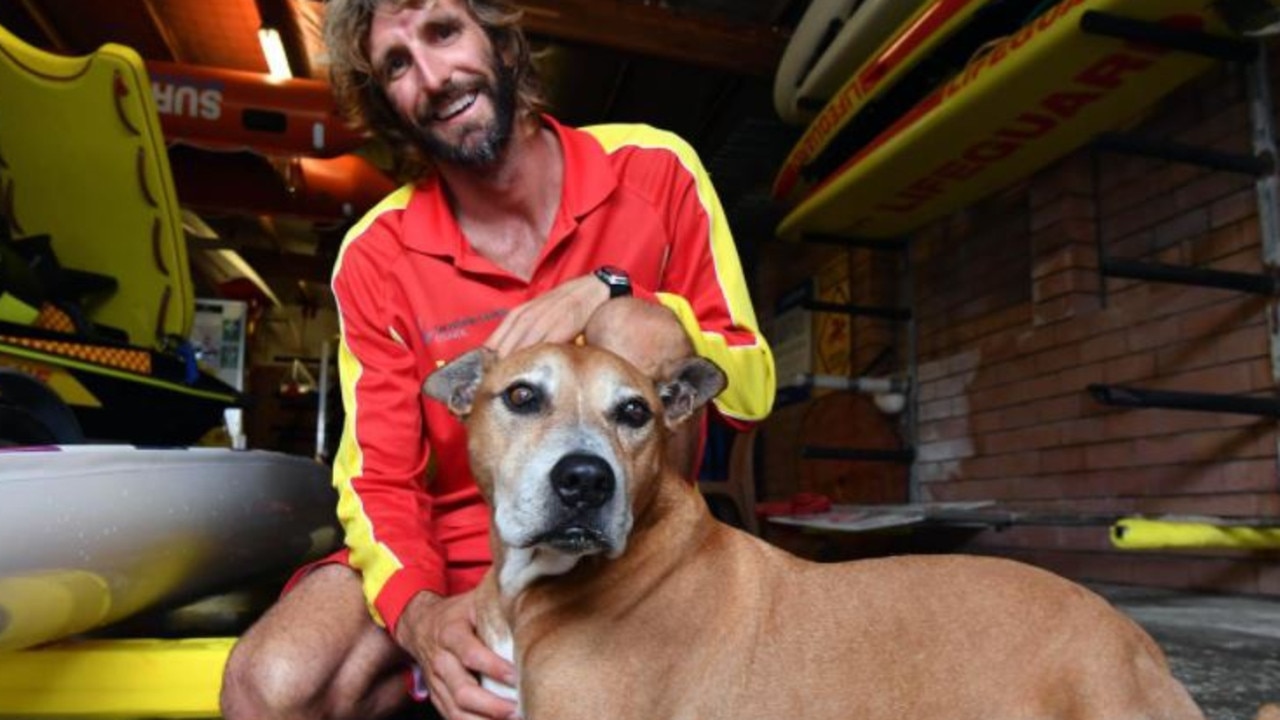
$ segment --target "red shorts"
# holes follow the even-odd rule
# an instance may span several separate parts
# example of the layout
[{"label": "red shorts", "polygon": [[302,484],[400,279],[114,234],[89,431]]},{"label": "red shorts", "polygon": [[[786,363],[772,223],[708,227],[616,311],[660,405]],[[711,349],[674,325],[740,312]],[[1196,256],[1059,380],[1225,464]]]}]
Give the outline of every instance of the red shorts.
[{"label": "red shorts", "polygon": [[[454,562],[444,570],[444,579],[449,588],[447,594],[458,594],[467,592],[479,585],[489,567],[489,561],[477,562]],[[281,594],[287,593],[309,572],[324,565],[341,565],[351,568],[351,551],[344,547],[298,568],[284,585],[284,590]]]},{"label": "red shorts", "polygon": [[[462,563],[449,566],[446,572],[449,596],[471,590],[478,585],[489,567],[489,563]],[[305,575],[322,566],[336,564],[351,568],[349,549],[344,547],[326,556],[299,567],[292,575],[284,587],[281,595],[287,594]]]}]

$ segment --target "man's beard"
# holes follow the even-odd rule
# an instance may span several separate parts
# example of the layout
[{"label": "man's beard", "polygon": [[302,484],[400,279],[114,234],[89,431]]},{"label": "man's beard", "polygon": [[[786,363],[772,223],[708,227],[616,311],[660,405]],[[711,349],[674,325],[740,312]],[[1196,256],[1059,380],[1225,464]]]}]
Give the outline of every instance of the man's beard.
[{"label": "man's beard", "polygon": [[478,93],[476,103],[481,96],[488,97],[493,109],[493,119],[483,127],[466,129],[480,131],[481,137],[477,140],[469,139],[473,132],[464,133],[460,142],[452,142],[435,133],[431,128],[431,119],[422,117],[413,127],[414,135],[423,151],[434,160],[455,165],[482,167],[491,165],[499,159],[509,143],[513,131],[516,101],[516,82],[514,68],[507,66],[496,57],[491,64],[494,82],[481,85],[473,89]]}]

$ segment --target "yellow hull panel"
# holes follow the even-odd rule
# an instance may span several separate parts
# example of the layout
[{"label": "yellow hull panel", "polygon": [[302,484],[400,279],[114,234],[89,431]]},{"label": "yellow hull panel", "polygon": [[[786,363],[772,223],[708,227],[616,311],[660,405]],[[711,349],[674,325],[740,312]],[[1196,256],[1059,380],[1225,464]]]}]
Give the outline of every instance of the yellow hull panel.
[{"label": "yellow hull panel", "polygon": [[235,638],[151,640],[74,641],[22,652],[0,653],[0,717],[216,718],[220,715],[218,703],[222,672]]}]

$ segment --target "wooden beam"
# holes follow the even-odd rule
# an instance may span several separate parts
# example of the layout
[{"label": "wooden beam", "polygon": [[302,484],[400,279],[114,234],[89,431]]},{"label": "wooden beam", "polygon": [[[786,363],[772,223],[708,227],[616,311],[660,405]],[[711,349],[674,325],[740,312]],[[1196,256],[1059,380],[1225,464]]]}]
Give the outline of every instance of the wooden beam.
[{"label": "wooden beam", "polygon": [[653,5],[617,0],[519,0],[515,3],[524,13],[523,26],[529,34],[602,46],[626,52],[663,58],[747,75],[772,76],[775,72],[787,40],[785,33],[766,26],[725,21],[673,11]]},{"label": "wooden beam", "polygon": [[155,0],[142,0],[143,4],[148,16],[167,49],[172,60],[179,63],[189,62],[183,53],[181,47],[174,34],[173,30],[165,20],[155,4]]},{"label": "wooden beam", "polygon": [[68,45],[65,39],[50,20],[42,7],[37,0],[21,0],[21,5],[33,22],[45,36],[53,49],[59,53],[68,55],[75,54],[73,49]]}]

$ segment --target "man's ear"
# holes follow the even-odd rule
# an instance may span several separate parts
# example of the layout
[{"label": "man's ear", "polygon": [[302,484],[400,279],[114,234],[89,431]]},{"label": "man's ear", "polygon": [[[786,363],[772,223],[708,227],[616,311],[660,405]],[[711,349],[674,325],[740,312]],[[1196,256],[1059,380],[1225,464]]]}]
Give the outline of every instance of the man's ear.
[{"label": "man's ear", "polygon": [[721,369],[712,362],[702,357],[691,357],[669,363],[663,367],[662,377],[657,384],[659,394],[663,402],[666,425],[673,428],[688,418],[723,390],[727,384],[727,378]]},{"label": "man's ear", "polygon": [[472,409],[476,391],[485,371],[492,363],[496,357],[495,351],[482,347],[466,353],[434,371],[424,382],[423,393],[447,405],[450,411],[459,417],[465,417]]}]

